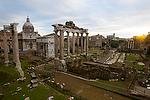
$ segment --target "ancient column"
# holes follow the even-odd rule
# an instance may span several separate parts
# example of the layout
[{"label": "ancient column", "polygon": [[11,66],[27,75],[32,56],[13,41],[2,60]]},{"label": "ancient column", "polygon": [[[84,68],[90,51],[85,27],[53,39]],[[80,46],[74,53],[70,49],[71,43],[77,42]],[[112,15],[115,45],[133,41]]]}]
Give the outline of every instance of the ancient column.
[{"label": "ancient column", "polygon": [[3,38],[4,50],[4,66],[9,66],[8,51],[7,40],[6,32],[5,27],[3,31],[2,29],[3,33]]},{"label": "ancient column", "polygon": [[129,47],[129,39],[128,41],[128,49]]},{"label": "ancient column", "polygon": [[83,53],[83,33],[81,33],[81,53]]},{"label": "ancient column", "polygon": [[133,41],[133,45],[132,49],[134,49],[134,39]]},{"label": "ancient column", "polygon": [[86,38],[82,39],[84,40],[84,44],[83,48],[85,49],[83,51],[85,54],[86,50]]},{"label": "ancient column", "polygon": [[88,56],[88,33],[86,33],[86,56]]},{"label": "ancient column", "polygon": [[68,30],[67,33],[67,56],[70,56],[70,38]]},{"label": "ancient column", "polygon": [[19,58],[19,53],[18,44],[18,40],[17,27],[18,23],[11,23],[10,25],[12,29],[12,34],[14,41],[13,39],[14,45],[13,52],[15,52],[15,55],[12,56],[15,56],[16,60],[15,65],[16,63],[16,67],[21,76],[24,77],[24,72],[22,71],[21,64]]},{"label": "ancient column", "polygon": [[62,28],[60,31],[60,60],[64,60],[64,30]]},{"label": "ancient column", "polygon": [[47,43],[47,53],[48,59],[51,55],[51,53],[49,47],[49,43]]},{"label": "ancient column", "polygon": [[74,32],[71,33],[73,33],[73,37],[72,40],[73,38],[72,43],[72,47],[73,45],[72,52],[73,56],[75,53],[75,41]]},{"label": "ancient column", "polygon": [[45,45],[45,49],[46,55],[46,59],[48,59],[48,46],[46,42]]},{"label": "ancient column", "polygon": [[55,34],[55,57],[58,57],[58,33],[57,35],[58,31],[56,30],[54,30]]},{"label": "ancient column", "polygon": [[76,51],[77,49],[77,54],[79,54],[79,33],[77,33],[77,48]]},{"label": "ancient column", "polygon": [[130,49],[132,49],[132,41],[130,39]]}]

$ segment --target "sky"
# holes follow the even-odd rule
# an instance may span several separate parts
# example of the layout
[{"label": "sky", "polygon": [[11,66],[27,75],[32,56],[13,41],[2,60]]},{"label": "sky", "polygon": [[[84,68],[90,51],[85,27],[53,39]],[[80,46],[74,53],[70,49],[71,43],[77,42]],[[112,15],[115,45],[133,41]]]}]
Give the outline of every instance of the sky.
[{"label": "sky", "polygon": [[22,32],[22,27],[23,25],[26,21],[27,16],[29,16],[30,20],[30,21],[34,26],[36,32],[37,30],[39,34],[44,35],[48,34],[53,33],[53,29],[52,25],[55,24],[65,24],[66,21],[73,21],[78,28],[83,28],[88,29],[89,35],[95,35],[99,34],[104,36],[111,35],[115,33],[117,37],[124,38],[131,38],[134,36],[146,34],[150,31],[150,0],[0,0],[0,30],[4,29],[3,28],[3,25],[8,25],[13,22],[15,22],[19,23],[18,28],[17,26],[18,32]]}]

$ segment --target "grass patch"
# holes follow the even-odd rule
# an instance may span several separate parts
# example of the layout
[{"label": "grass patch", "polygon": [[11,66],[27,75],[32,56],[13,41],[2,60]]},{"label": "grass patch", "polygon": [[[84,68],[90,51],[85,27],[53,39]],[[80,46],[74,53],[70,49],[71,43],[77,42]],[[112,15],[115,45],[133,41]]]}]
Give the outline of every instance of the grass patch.
[{"label": "grass patch", "polygon": [[50,69],[48,68],[53,69],[54,67],[54,65],[48,65],[47,67],[46,65],[46,70],[47,68]]},{"label": "grass patch", "polygon": [[111,85],[124,88],[126,87],[122,84],[124,83],[120,81],[115,81],[109,82],[111,81],[103,80],[100,79],[96,82],[99,82]]},{"label": "grass patch", "polygon": [[1,66],[0,69],[0,85],[4,85],[2,84],[9,82],[13,82],[13,80],[20,77],[19,73],[18,73],[17,69],[12,66],[11,67],[7,67]]},{"label": "grass patch", "polygon": [[[127,89],[124,88],[122,88],[122,86],[120,85],[120,83],[113,83],[113,84],[108,83],[108,84],[103,81],[103,82],[100,82],[100,81],[98,82],[97,80],[96,82],[87,82],[89,84],[103,89],[110,90],[110,91],[119,92],[119,93],[126,93],[127,92]],[[119,84],[121,87],[117,86],[116,85]],[[104,82],[104,83],[103,83]],[[114,84],[115,84],[115,85]]]},{"label": "grass patch", "polygon": [[126,58],[126,67],[133,67],[133,62],[135,62],[137,60],[143,60],[140,56],[134,55],[127,55]]},{"label": "grass patch", "polygon": [[[54,96],[54,100],[67,100],[67,96],[60,93],[53,89],[48,86],[46,88],[43,84],[42,86],[39,82],[39,86],[35,89],[31,91],[29,87],[26,86],[31,83],[30,82],[31,79],[29,74],[27,74],[26,67],[30,66],[31,65],[32,65],[31,61],[28,59],[21,59],[21,66],[25,74],[26,79],[25,82],[20,83],[18,82],[13,82],[13,80],[19,78],[20,76],[16,68],[11,66],[12,67],[4,67],[3,64],[0,68],[0,92],[4,94],[4,97],[0,99],[3,100],[23,100],[27,97],[28,97],[32,100],[48,100],[46,99],[50,96]],[[18,87],[20,87],[23,89],[20,91],[16,93],[18,94],[13,95],[11,94],[16,92],[16,88]],[[4,82],[5,83],[8,82],[10,83],[10,87],[6,88],[3,87]],[[48,66],[51,67],[52,69],[52,66]],[[25,96],[22,95],[25,94]]]},{"label": "grass patch", "polygon": [[144,65],[143,67],[143,65],[136,64],[136,69],[139,70],[143,70]]},{"label": "grass patch", "polygon": [[100,51],[95,50],[93,51],[88,51],[89,54],[95,54],[100,55],[104,52],[100,50]]}]

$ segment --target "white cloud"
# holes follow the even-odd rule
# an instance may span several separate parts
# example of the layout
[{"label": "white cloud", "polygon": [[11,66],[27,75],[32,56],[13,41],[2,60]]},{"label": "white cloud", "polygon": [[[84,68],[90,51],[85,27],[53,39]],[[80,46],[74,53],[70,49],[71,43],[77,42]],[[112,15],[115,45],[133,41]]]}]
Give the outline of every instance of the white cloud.
[{"label": "white cloud", "polygon": [[[65,24],[66,21],[68,21],[72,20],[79,27],[88,28],[89,30],[90,35],[99,34],[110,34],[115,33],[119,36],[131,37],[137,33],[138,34],[142,34],[149,30],[150,28],[150,15],[149,13],[150,9],[150,5],[149,7],[150,1],[148,0],[129,0],[131,1],[123,0],[26,0],[22,1],[18,0],[14,0],[12,4],[11,5],[12,0],[3,0],[5,1],[0,1],[0,11],[3,15],[4,16],[0,16],[0,26],[3,26],[4,24],[8,24],[11,22],[19,22],[18,30],[21,31],[23,23],[25,23],[26,19],[27,14],[30,18],[32,23],[37,31],[42,34],[52,33],[54,28],[50,25],[57,23]],[[7,8],[6,6],[7,3]]]}]

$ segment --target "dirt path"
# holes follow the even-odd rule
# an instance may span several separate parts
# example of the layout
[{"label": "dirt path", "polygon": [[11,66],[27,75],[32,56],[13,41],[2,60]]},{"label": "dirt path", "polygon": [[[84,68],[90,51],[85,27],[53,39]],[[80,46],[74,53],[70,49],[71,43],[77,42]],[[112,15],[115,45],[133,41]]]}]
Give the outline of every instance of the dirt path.
[{"label": "dirt path", "polygon": [[55,82],[64,83],[65,83],[65,87],[64,88],[68,89],[75,94],[78,93],[80,93],[77,95],[80,95],[91,100],[111,100],[109,99],[116,100],[132,100],[132,99],[125,97],[121,95],[119,95],[115,93],[108,91],[86,84],[86,81],[84,81],[80,79],[78,79],[74,77],[59,73],[55,73]]}]

